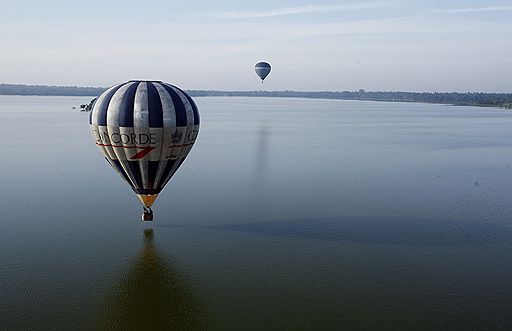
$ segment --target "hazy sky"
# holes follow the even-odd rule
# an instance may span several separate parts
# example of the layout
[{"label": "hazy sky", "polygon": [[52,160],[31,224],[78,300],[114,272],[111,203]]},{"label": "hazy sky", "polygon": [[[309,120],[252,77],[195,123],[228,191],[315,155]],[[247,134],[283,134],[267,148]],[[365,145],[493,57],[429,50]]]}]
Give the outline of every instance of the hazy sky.
[{"label": "hazy sky", "polygon": [[[449,91],[512,91],[512,0],[487,0],[416,1],[406,0],[374,1],[265,1],[218,0],[214,1],[179,1],[149,0],[145,1],[69,0],[46,1],[34,0],[0,0],[0,83],[15,83],[96,86],[107,86],[130,79],[157,79],[174,83],[186,89],[353,90],[361,88],[368,90]],[[262,87],[253,71],[254,64],[262,60],[270,62],[274,69]]]}]

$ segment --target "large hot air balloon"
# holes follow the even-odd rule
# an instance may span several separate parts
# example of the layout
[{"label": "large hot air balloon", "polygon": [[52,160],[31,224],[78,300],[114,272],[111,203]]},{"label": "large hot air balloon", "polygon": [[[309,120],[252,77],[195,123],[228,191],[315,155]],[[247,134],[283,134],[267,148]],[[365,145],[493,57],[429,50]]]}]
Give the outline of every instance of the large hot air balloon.
[{"label": "large hot air balloon", "polygon": [[152,220],[152,212],[151,207],[158,195],[183,162],[190,151],[196,139],[199,129],[199,114],[198,109],[191,97],[178,87],[158,81],[148,81],[134,80],[111,87],[98,97],[91,111],[89,122],[94,141],[108,162],[122,177],[131,187],[144,206],[143,220]]},{"label": "large hot air balloon", "polygon": [[258,62],[255,66],[255,71],[256,73],[262,81],[263,84],[264,79],[267,77],[271,70],[271,67],[269,63],[265,62]]}]

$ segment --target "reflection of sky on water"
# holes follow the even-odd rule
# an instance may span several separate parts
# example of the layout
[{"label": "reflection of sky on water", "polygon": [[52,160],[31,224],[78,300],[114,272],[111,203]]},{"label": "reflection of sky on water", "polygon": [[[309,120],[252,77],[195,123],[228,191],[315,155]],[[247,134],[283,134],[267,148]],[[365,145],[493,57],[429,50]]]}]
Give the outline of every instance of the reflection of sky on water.
[{"label": "reflection of sky on water", "polygon": [[512,113],[504,110],[431,105],[323,100],[249,98],[196,98],[202,117],[201,132],[193,151],[155,203],[155,243],[141,248],[140,204],[123,181],[108,166],[91,141],[86,114],[71,110],[70,106],[88,102],[90,98],[37,97],[0,97],[1,177],[0,205],[2,212],[0,238],[0,324],[6,328],[68,329],[101,321],[108,324],[105,314],[123,316],[118,308],[126,304],[137,313],[145,310],[131,300],[146,294],[133,286],[155,278],[148,286],[160,287],[160,276],[173,282],[163,283],[168,295],[158,300],[183,306],[199,321],[205,316],[208,330],[246,329],[249,324],[256,329],[317,329],[320,321],[325,328],[382,329],[384,325],[402,329],[436,329],[441,325],[470,329],[503,329],[512,324],[512,291],[511,218],[512,166],[510,152],[512,145]]}]

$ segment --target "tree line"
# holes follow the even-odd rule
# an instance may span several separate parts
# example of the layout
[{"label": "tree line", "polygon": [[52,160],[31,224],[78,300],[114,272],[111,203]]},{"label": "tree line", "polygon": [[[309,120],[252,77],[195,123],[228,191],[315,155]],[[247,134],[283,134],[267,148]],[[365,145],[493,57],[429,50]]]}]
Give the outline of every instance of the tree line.
[{"label": "tree line", "polygon": [[[186,90],[192,96],[227,96],[250,97],[285,97],[308,98],[331,99],[384,101],[403,102],[437,103],[444,104],[503,107],[512,108],[512,93],[456,92],[411,92],[389,91],[367,91],[363,90],[353,91],[315,91],[311,92],[301,91],[228,91],[206,90]],[[34,85],[9,84],[0,84],[0,95],[30,95],[53,96],[98,96],[107,88],[98,87],[58,86]]]},{"label": "tree line", "polygon": [[67,86],[58,86],[36,85],[8,84],[0,84],[0,95],[25,95],[48,96],[97,96],[103,92],[106,88],[98,87],[89,87]]},{"label": "tree line", "polygon": [[354,100],[386,101],[401,102],[437,103],[444,104],[463,105],[512,107],[512,93],[495,93],[473,92],[462,93],[458,92],[410,92],[388,91],[366,91],[362,90],[356,91],[318,91],[314,92],[292,91],[225,91],[203,90],[190,90],[191,96],[239,96],[262,97],[287,97],[310,98],[331,99]]}]

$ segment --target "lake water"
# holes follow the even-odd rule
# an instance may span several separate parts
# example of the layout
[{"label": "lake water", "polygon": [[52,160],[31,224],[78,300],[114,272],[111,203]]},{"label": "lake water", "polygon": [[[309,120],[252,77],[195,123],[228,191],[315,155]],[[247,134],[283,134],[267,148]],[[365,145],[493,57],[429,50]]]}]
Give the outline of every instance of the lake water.
[{"label": "lake water", "polygon": [[329,330],[352,329],[427,330],[512,329],[512,112],[500,109],[418,104],[272,98],[196,98],[202,117],[199,138],[188,158],[155,203],[155,221],[150,225],[140,222],[141,205],[125,182],[110,168],[92,142],[88,126],[88,114],[71,108],[91,99],[86,97],[36,97],[0,96],[1,176],[0,289],[0,324],[2,329],[124,329],[134,325],[148,329],[269,330]]}]

